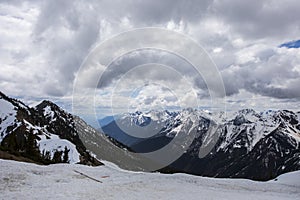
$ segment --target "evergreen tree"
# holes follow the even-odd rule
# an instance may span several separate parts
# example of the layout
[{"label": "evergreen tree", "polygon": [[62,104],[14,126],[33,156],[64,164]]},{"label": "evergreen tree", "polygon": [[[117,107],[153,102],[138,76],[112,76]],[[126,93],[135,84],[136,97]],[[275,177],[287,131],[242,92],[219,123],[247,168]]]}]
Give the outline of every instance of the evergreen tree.
[{"label": "evergreen tree", "polygon": [[42,155],[44,160],[47,162],[51,161],[51,156],[50,151],[47,151],[43,150]]},{"label": "evergreen tree", "polygon": [[61,163],[62,161],[62,153],[64,152],[60,151],[55,151],[55,153],[54,153],[52,161],[55,163]]},{"label": "evergreen tree", "polygon": [[69,161],[69,157],[68,152],[69,154],[70,149],[67,148],[67,146],[65,146],[63,158],[63,162],[66,163],[70,162]]},{"label": "evergreen tree", "polygon": [[40,154],[37,144],[35,135],[34,135],[32,130],[31,129],[28,133],[25,145],[25,152],[28,156],[34,160],[38,160],[40,158]]}]

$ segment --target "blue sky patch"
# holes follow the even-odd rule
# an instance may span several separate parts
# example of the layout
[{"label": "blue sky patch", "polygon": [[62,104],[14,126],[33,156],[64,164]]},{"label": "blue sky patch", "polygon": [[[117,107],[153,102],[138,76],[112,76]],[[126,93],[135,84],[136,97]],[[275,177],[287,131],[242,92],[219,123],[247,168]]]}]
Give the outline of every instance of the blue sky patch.
[{"label": "blue sky patch", "polygon": [[300,40],[293,40],[295,41],[291,41],[286,43],[281,44],[279,47],[295,48],[299,48],[300,46]]}]

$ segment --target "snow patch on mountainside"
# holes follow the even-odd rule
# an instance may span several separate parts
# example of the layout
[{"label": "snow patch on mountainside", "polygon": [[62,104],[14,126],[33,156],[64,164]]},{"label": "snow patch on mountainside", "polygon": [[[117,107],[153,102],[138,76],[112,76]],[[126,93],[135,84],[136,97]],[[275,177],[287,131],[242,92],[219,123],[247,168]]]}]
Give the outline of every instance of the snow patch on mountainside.
[{"label": "snow patch on mountainside", "polygon": [[46,117],[50,117],[51,121],[54,119],[54,110],[53,112],[50,106],[46,106],[44,109],[44,116]]},{"label": "snow patch on mountainside", "polygon": [[13,105],[9,102],[5,100],[0,97],[0,133],[1,131],[0,138],[0,143],[7,134],[7,127],[8,127],[14,124],[16,115],[16,110],[15,110]]},{"label": "snow patch on mountainside", "polygon": [[69,158],[69,163],[78,163],[80,160],[80,155],[76,148],[76,146],[69,141],[64,139],[60,139],[58,135],[52,134],[48,136],[44,135],[39,136],[41,140],[37,142],[39,143],[38,144],[40,152],[44,152],[49,151],[52,159],[56,151],[64,151],[65,147],[66,147],[70,150],[68,154]]},{"label": "snow patch on mountainside", "polygon": [[14,112],[14,106],[12,104],[5,100],[0,97],[0,103],[1,113],[8,114]]},{"label": "snow patch on mountainside", "polygon": [[55,134],[50,134],[46,129],[46,127],[41,127],[32,125],[32,124],[25,120],[24,121],[27,129],[32,131],[34,133],[32,134],[37,134],[40,139],[41,140],[37,140],[37,143],[39,147],[39,149],[41,153],[49,151],[51,159],[53,158],[55,152],[58,151],[64,151],[66,146],[68,150],[70,150],[68,154],[69,159],[69,163],[77,163],[80,161],[79,157],[80,155],[76,148],[76,146],[68,140],[62,139],[57,135]]},{"label": "snow patch on mountainside", "polygon": [[[253,109],[247,109],[236,112],[234,112],[233,116],[236,116],[224,124],[227,130],[226,138],[224,142],[220,145],[219,149],[226,149],[231,143],[233,141],[243,133],[241,132],[246,132],[247,139],[248,143],[243,146],[247,147],[248,151],[251,151],[258,142],[263,138],[269,134],[278,127],[278,123],[277,125],[270,114],[275,114],[275,112],[269,111],[263,112],[260,114],[256,113]],[[239,148],[242,146],[238,144],[234,144],[234,148]]]}]

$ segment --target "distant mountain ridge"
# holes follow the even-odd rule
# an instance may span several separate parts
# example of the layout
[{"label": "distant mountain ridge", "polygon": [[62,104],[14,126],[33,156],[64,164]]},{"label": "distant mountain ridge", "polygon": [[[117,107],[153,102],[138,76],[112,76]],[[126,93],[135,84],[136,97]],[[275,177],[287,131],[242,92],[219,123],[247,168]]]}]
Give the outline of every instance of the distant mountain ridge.
[{"label": "distant mountain ridge", "polygon": [[[192,129],[185,129],[192,126],[197,136],[189,147],[183,147],[188,149],[179,159],[160,171],[167,172],[182,172],[213,177],[225,177],[248,178],[256,180],[269,180],[283,173],[291,171],[300,170],[300,112],[294,112],[286,110],[256,112],[252,109],[246,109],[227,115],[223,112],[219,113],[210,113],[205,111],[190,109],[184,109],[184,110],[172,113],[168,111],[143,113],[142,112],[130,113],[126,113],[120,116],[114,121],[102,128],[105,134],[117,141],[116,146],[120,143],[131,151],[143,153],[154,151],[159,149],[166,145],[182,131],[187,133]],[[144,127],[145,121],[151,121],[155,124],[164,124],[159,130],[155,129],[158,133],[148,138],[140,138],[128,135],[126,130],[134,131],[139,130],[139,126]],[[218,136],[211,149],[204,157],[199,156],[200,150],[209,139],[208,130],[213,123],[215,125]],[[188,127],[187,124],[193,124]]]}]

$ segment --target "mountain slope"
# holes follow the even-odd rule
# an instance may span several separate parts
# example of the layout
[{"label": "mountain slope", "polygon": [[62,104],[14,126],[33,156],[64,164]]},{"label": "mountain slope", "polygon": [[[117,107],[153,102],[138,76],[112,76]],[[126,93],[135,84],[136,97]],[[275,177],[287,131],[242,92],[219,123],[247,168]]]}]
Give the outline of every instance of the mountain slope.
[{"label": "mountain slope", "polygon": [[[91,165],[99,165],[103,164],[96,159],[100,159],[111,161],[125,168],[129,168],[133,170],[143,170],[142,166],[143,164],[138,156],[133,156],[127,151],[114,145],[112,140],[90,126],[80,118],[72,115],[66,112],[50,101],[44,101],[32,109],[19,101],[8,97],[4,94],[0,92],[0,100],[1,104],[0,111],[0,156],[3,155],[3,157],[46,164],[65,162],[77,163],[75,162]],[[97,158],[94,157],[96,154]]]},{"label": "mountain slope", "polygon": [[44,101],[32,109],[19,101],[8,97],[0,92],[0,135],[1,149],[7,152],[25,157],[44,164],[62,162],[75,163],[96,164],[94,165],[101,164],[89,154],[79,137],[78,132],[75,127],[74,116],[66,112],[50,101]]}]

